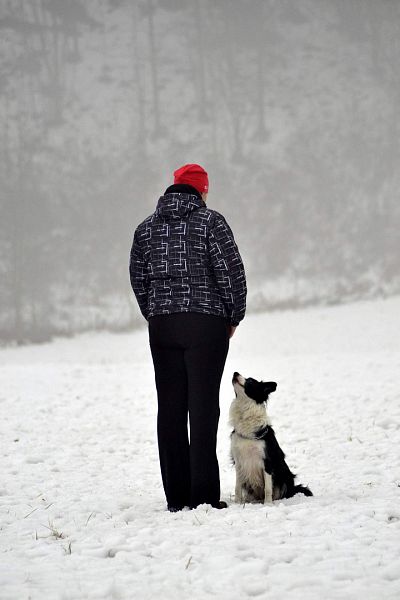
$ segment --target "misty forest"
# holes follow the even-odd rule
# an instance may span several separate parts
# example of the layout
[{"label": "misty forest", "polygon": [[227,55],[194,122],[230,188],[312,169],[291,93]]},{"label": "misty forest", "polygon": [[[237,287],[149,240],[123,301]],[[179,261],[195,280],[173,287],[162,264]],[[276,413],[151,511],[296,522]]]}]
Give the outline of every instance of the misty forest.
[{"label": "misty forest", "polygon": [[400,1],[390,0],[0,0],[0,130],[1,134],[0,239],[0,337],[3,342],[37,342],[94,328],[127,330],[143,323],[130,287],[128,269],[130,247],[135,227],[154,210],[158,198],[172,182],[172,172],[184,163],[198,162],[208,171],[210,181],[209,206],[223,213],[232,228],[245,264],[249,290],[248,305],[250,312],[399,294],[400,218]]}]

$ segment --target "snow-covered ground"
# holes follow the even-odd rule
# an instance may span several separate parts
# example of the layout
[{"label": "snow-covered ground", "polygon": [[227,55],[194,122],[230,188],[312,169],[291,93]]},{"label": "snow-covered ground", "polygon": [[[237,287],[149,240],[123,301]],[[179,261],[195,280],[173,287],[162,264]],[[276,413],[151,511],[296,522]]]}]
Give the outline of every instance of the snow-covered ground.
[{"label": "snow-covered ground", "polygon": [[221,389],[221,416],[219,451],[223,500],[231,501],[234,488],[234,473],[229,460],[228,411],[233,392],[230,381],[233,371],[278,382],[278,390],[270,398],[270,416],[290,466],[314,492],[314,498],[297,497],[269,505],[232,505],[220,512],[207,506],[174,514],[167,513],[160,480],[155,432],[156,404],[146,329],[127,335],[92,334],[39,346],[0,350],[1,461],[0,466],[0,599],[4,600],[101,599],[239,599],[256,597],[264,599],[400,599],[400,297],[391,299],[299,311],[248,316],[233,338]]}]

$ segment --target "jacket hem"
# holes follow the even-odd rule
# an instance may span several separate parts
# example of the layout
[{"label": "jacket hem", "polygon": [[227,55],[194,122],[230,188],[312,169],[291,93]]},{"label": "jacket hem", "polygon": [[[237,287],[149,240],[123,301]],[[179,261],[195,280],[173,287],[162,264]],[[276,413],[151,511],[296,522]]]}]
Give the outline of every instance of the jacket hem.
[{"label": "jacket hem", "polygon": [[222,318],[228,323],[230,323],[229,318],[223,313],[215,311],[209,310],[203,310],[199,308],[195,307],[191,307],[185,308],[174,307],[173,309],[166,311],[155,310],[150,312],[148,315],[147,320],[151,319],[154,316],[161,316],[165,315],[166,316],[170,314],[185,313],[194,313],[214,316]]}]

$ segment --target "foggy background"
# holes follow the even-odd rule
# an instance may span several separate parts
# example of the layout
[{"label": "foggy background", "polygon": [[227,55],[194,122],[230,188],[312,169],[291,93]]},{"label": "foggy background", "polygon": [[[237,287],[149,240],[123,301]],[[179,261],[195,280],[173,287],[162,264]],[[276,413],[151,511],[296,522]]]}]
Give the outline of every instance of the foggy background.
[{"label": "foggy background", "polygon": [[155,207],[177,167],[189,162],[201,163],[210,175],[209,206],[223,213],[233,230],[247,269],[250,310],[296,307],[319,302],[330,303],[399,293],[400,217],[400,1],[387,0],[0,0],[0,172],[0,338],[4,341],[39,341],[92,328],[127,329],[142,323],[129,283],[128,264],[134,229]]}]

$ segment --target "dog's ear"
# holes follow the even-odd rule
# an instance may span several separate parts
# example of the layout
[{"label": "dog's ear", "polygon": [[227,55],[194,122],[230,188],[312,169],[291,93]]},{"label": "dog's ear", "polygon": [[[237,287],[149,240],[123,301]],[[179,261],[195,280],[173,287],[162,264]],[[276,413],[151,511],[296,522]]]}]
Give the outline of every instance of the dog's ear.
[{"label": "dog's ear", "polygon": [[267,395],[268,395],[276,390],[277,386],[277,383],[275,382],[265,382],[264,385],[264,389]]}]

